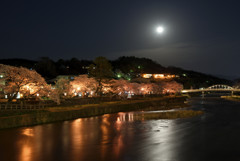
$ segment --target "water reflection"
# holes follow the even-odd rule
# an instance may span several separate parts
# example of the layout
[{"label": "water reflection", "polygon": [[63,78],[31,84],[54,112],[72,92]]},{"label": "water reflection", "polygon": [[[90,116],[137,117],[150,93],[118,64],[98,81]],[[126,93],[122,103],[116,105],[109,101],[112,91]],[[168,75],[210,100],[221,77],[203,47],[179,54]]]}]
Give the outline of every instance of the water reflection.
[{"label": "water reflection", "polygon": [[[130,113],[119,112],[121,113],[104,115],[99,117],[84,118],[68,121],[23,128],[9,129],[0,131],[0,150],[1,160],[5,161],[53,161],[51,160],[72,161],[84,160],[95,161],[111,161],[132,160],[136,161],[173,160],[201,160],[194,158],[194,154],[203,160],[207,160],[201,156],[201,152],[207,149],[206,142],[212,142],[216,135],[207,136],[212,128],[213,120],[209,124],[210,128],[206,129],[205,123],[210,119],[207,116],[203,121],[200,117],[194,123],[193,119],[173,120],[144,120],[144,112],[128,112]],[[206,101],[202,106],[201,100],[196,103],[198,107],[202,108],[210,104]],[[217,137],[222,134],[216,126],[211,134],[215,134],[214,131],[218,131]],[[237,131],[233,131],[227,135],[238,135]],[[217,110],[219,115],[221,109],[218,106]],[[232,110],[238,110],[239,108],[232,107]],[[142,116],[136,119],[135,114]],[[221,147],[211,146],[211,149]],[[223,114],[226,115],[226,109]],[[195,152],[197,148],[199,153]]]},{"label": "water reflection", "polygon": [[83,146],[82,146],[84,139],[84,135],[82,133],[83,129],[82,128],[82,119],[77,119],[72,122],[71,131],[71,133],[69,137],[71,138],[72,154],[70,155],[75,157],[72,157],[72,160],[80,160]]},{"label": "water reflection", "polygon": [[127,121],[130,122],[134,121],[134,116],[133,118],[134,114],[133,112],[126,113],[120,112],[116,115],[118,115],[116,122],[119,123]]},{"label": "water reflection", "polygon": [[25,128],[27,129],[23,129],[22,134],[28,136],[34,136],[33,133],[33,129],[31,128]]},{"label": "water reflection", "polygon": [[21,135],[25,136],[24,137],[24,139],[19,141],[18,144],[19,148],[20,146],[21,151],[19,156],[19,160],[30,161],[32,160],[32,151],[33,145],[31,140],[33,139],[34,133],[32,128],[26,128],[21,131]]},{"label": "water reflection", "polygon": [[32,147],[31,143],[27,142],[29,143],[26,143],[22,144],[21,148],[21,152],[19,156],[19,160],[22,161],[20,160],[25,161],[31,161],[32,159]]},{"label": "water reflection", "polygon": [[[48,124],[31,127],[14,129],[6,133],[10,135],[10,139],[5,141],[0,140],[0,145],[7,147],[6,149],[15,149],[4,155],[4,158],[8,158],[8,161],[14,160],[23,161],[36,161],[65,160],[77,161],[80,160],[122,160],[124,155],[128,154],[130,151],[134,156],[135,154],[142,157],[149,158],[159,152],[159,148],[165,149],[167,148],[161,147],[163,141],[170,140],[174,136],[169,133],[170,128],[165,128],[169,126],[169,122],[159,122],[151,123],[150,121],[134,120],[134,112],[127,113],[119,112],[121,113],[104,115],[99,117],[85,118],[78,119],[71,121],[67,121],[60,123]],[[150,146],[156,147],[154,149],[150,148],[148,152],[143,149]],[[162,150],[167,159],[168,157],[166,151]],[[171,147],[167,146],[168,151]],[[145,116],[143,112],[141,116]],[[4,134],[0,132],[0,136]],[[160,129],[158,129],[160,124],[161,125]],[[140,151],[146,151],[143,153]]]}]

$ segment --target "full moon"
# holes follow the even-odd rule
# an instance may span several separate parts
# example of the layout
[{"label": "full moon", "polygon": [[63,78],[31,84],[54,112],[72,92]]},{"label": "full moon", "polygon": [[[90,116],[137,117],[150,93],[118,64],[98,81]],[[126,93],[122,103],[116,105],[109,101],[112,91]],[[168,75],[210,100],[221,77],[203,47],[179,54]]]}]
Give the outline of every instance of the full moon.
[{"label": "full moon", "polygon": [[156,32],[159,33],[163,33],[164,29],[162,26],[160,26],[156,28]]}]

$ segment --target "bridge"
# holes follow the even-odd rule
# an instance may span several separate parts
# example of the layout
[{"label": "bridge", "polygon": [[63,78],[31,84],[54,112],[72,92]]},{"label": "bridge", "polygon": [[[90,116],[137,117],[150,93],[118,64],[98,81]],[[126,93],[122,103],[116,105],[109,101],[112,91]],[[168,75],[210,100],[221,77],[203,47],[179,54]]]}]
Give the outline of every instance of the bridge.
[{"label": "bridge", "polygon": [[204,92],[232,92],[233,95],[233,92],[240,92],[240,89],[239,88],[235,88],[230,86],[221,84],[216,84],[218,85],[214,85],[207,88],[193,89],[185,89],[180,92],[184,93],[188,93],[201,92],[204,94]]}]

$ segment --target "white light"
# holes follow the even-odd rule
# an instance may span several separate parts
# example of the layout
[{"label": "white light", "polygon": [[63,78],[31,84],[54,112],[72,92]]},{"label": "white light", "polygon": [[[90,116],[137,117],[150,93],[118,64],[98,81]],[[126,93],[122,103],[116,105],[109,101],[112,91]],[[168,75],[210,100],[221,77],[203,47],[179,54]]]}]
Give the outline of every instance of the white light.
[{"label": "white light", "polygon": [[20,99],[20,93],[18,91],[17,96],[17,97],[15,98]]},{"label": "white light", "polygon": [[159,33],[163,33],[164,29],[162,26],[158,26],[160,27],[157,27],[156,32]]}]

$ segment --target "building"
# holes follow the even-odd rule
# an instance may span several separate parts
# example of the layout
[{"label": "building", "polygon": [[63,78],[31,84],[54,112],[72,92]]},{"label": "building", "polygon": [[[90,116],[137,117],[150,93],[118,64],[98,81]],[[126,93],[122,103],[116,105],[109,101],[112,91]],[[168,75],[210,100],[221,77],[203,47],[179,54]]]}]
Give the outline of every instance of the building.
[{"label": "building", "polygon": [[162,79],[172,79],[179,76],[175,75],[169,74],[142,74],[141,77],[143,78],[147,78]]}]

